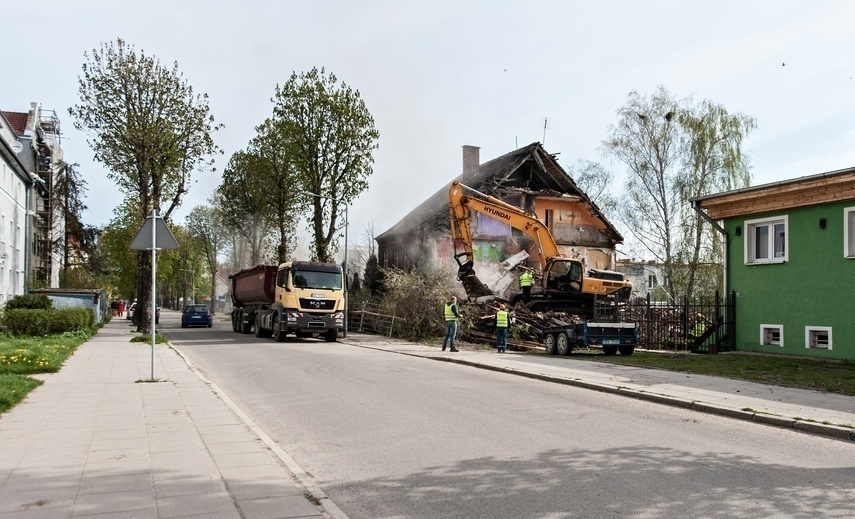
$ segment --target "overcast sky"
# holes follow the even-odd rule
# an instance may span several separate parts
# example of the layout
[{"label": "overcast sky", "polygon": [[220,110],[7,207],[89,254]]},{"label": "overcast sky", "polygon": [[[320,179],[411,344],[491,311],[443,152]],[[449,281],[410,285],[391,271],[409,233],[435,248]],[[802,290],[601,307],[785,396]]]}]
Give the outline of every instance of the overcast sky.
[{"label": "overcast sky", "polygon": [[745,142],[755,185],[855,166],[855,1],[685,1],[425,1],[125,1],[43,0],[8,3],[2,8],[4,52],[0,53],[0,109],[25,113],[33,100],[60,116],[65,161],[78,164],[88,186],[86,224],[106,225],[122,197],[95,162],[83,134],[75,130],[67,109],[78,102],[78,79],[86,52],[119,37],[169,66],[175,62],[195,91],[208,93],[213,116],[226,126],[213,137],[224,153],[218,160],[216,172],[200,172],[175,220],[181,221],[195,205],[204,204],[219,183],[221,171],[233,153],[245,147],[258,124],[271,115],[273,90],[293,73],[323,66],[360,93],[381,134],[369,188],[350,209],[350,243],[360,243],[370,222],[379,235],[462,171],[461,145],[479,145],[482,163],[533,142],[543,142],[566,169],[580,158],[604,163],[617,176],[616,192],[625,176],[622,166],[603,157],[599,149],[629,92],[651,93],[661,84],[679,98],[708,99],[757,118],[758,126]]}]

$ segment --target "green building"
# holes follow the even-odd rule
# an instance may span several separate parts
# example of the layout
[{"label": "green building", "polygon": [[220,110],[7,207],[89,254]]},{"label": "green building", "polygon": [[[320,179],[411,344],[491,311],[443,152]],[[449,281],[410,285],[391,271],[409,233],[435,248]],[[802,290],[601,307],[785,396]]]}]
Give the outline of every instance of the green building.
[{"label": "green building", "polygon": [[855,167],[786,181],[741,189],[693,199],[693,207],[713,223],[726,238],[724,275],[726,290],[736,292],[735,337],[737,350],[855,360]]}]

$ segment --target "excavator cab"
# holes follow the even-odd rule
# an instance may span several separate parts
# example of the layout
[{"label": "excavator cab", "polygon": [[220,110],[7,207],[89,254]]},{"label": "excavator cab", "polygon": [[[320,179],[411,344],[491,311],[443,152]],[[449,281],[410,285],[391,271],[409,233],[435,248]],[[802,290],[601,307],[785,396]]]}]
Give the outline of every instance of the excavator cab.
[{"label": "excavator cab", "polygon": [[582,289],[583,267],[579,261],[561,258],[553,258],[547,263],[546,284],[545,288],[548,295],[557,296],[561,297],[570,294],[580,294]]}]

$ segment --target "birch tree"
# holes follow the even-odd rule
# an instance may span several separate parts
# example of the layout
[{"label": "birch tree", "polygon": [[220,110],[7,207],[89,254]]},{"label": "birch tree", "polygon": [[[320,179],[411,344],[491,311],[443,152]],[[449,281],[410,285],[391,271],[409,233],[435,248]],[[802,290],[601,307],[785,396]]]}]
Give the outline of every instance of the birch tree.
[{"label": "birch tree", "polygon": [[662,86],[652,94],[645,96],[635,92],[630,93],[626,104],[618,110],[618,123],[610,129],[610,135],[604,143],[605,151],[621,161],[629,169],[618,213],[625,228],[633,237],[662,267],[664,278],[662,286],[671,297],[694,295],[699,266],[722,261],[716,243],[719,238],[705,221],[691,209],[689,198],[747,186],[750,182],[749,161],[742,149],[743,140],[756,125],[755,119],[745,115],[728,113],[724,107],[708,100],[695,104],[689,99],[677,99]]}]

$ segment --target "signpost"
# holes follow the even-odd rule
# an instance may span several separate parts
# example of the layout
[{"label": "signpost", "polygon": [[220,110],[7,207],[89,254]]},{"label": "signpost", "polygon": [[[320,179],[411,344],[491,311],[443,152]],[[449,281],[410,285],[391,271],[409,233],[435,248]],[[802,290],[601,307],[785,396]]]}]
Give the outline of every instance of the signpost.
[{"label": "signpost", "polygon": [[156,209],[151,214],[136,234],[130,245],[131,250],[152,250],[152,263],[151,274],[152,278],[151,301],[151,381],[154,381],[154,364],[156,332],[156,251],[160,249],[178,249],[179,245],[161,217],[157,215]]}]

